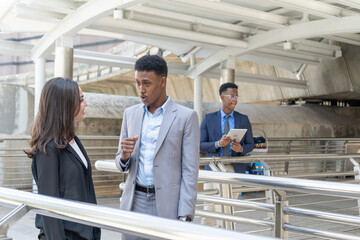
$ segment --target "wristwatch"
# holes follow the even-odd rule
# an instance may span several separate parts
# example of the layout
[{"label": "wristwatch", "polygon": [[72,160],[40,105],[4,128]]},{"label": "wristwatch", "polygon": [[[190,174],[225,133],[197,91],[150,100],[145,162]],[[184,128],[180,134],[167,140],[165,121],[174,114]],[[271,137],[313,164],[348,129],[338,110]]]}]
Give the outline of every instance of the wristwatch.
[{"label": "wristwatch", "polygon": [[186,221],[191,222],[191,218],[187,216],[179,216],[178,219],[182,221]]}]

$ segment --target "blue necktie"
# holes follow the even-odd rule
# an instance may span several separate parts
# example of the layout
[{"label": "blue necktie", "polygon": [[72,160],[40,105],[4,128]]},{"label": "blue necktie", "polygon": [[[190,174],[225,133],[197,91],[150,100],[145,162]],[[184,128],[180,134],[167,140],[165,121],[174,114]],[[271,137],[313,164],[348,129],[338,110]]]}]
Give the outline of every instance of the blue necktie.
[{"label": "blue necktie", "polygon": [[[229,131],[230,130],[229,123],[228,118],[229,120],[230,115],[225,115],[226,120],[224,128],[224,134],[227,134]],[[226,145],[228,146],[223,147],[222,157],[223,156],[230,156],[230,144]]]}]

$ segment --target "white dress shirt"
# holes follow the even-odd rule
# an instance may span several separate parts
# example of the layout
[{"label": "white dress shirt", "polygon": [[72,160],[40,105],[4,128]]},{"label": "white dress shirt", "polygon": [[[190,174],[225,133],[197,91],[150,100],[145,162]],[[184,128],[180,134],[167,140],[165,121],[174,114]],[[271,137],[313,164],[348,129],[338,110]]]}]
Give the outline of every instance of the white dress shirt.
[{"label": "white dress shirt", "polygon": [[88,164],[85,157],[81,151],[75,140],[74,140],[72,144],[70,142],[70,145],[75,151],[78,155],[84,164],[86,168],[88,168]]},{"label": "white dress shirt", "polygon": [[[167,96],[167,101],[153,113],[149,112],[146,106],[144,104],[143,108],[145,112],[142,125],[142,129],[140,139],[140,144],[139,165],[136,180],[137,184],[148,187],[154,185],[153,174],[153,163],[155,151],[156,146],[160,128],[166,109],[167,104],[170,98],[171,97]],[[125,164],[120,161],[120,165],[126,168],[130,161],[127,161]]]}]

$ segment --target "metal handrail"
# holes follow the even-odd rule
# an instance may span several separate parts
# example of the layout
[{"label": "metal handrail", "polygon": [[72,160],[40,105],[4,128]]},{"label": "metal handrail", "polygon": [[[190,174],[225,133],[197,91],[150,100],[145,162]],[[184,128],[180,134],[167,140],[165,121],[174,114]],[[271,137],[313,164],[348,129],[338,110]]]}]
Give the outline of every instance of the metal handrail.
[{"label": "metal handrail", "polygon": [[309,193],[326,195],[331,196],[346,197],[355,199],[360,198],[360,187],[358,184],[342,183],[322,181],[302,179],[296,179],[280,177],[266,176],[248,174],[232,173],[214,172],[210,171],[200,170],[199,173],[199,180],[212,182],[232,184],[239,184],[239,183],[255,187],[260,187],[279,190],[289,190],[297,192]]},{"label": "metal handrail", "polygon": [[149,237],[159,239],[211,239],[215,240],[222,239],[246,239],[257,240],[272,239],[274,238],[256,236],[220,229],[168,219],[151,216],[133,212],[119,210],[112,208],[62,199],[41,195],[0,187],[0,202],[16,206],[23,205],[27,206],[31,210],[40,214],[65,220],[74,221],[89,225],[120,232],[137,235],[143,237]]},{"label": "metal handrail", "polygon": [[322,137],[295,137],[297,138],[291,137],[267,137],[267,140],[272,141],[350,141],[348,140],[355,141],[360,141],[360,138],[336,138],[328,137],[330,138]]},{"label": "metal handrail", "polygon": [[236,207],[251,208],[270,212],[274,211],[274,205],[266,203],[256,202],[246,201],[242,200],[225,198],[221,197],[198,194],[197,197],[197,201],[200,202],[202,201],[216,204],[220,204],[232,206]]},{"label": "metal handrail", "polygon": [[[321,194],[330,196],[345,197],[356,199],[360,198],[360,189],[359,185],[355,184],[340,183],[299,179],[293,179],[278,177],[245,174],[222,172],[206,171],[200,170],[199,175],[199,181],[207,181],[226,184],[241,184],[249,186],[280,190],[289,190],[297,192],[316,194]],[[337,222],[353,225],[358,225],[360,222],[360,218],[356,216],[351,216],[297,208],[293,207],[283,206],[282,209],[283,214],[299,215],[322,220]],[[270,212],[275,211],[277,207],[271,204],[251,202],[212,196],[198,195],[197,202],[204,202],[216,204],[226,205],[234,207],[242,207],[253,208]],[[233,222],[239,222],[247,224],[251,224],[261,226],[276,227],[276,223],[260,220],[252,219],[220,213],[196,210],[196,216],[213,218]],[[294,226],[285,221],[281,228],[288,231],[300,232],[306,234],[335,239],[360,239],[359,237],[345,234]],[[94,165],[99,170],[118,172],[114,160],[99,160]]]},{"label": "metal handrail", "polygon": [[[200,165],[206,165],[212,162],[221,162],[225,164],[236,163],[244,163],[259,162],[260,160],[269,162],[273,161],[286,160],[318,160],[341,159],[348,159],[351,157],[358,159],[360,158],[360,154],[281,154],[279,155],[252,155],[237,157],[201,157],[199,161],[200,161]],[[95,168],[99,170],[117,172],[119,171],[116,168],[115,163],[111,163],[115,160],[111,159],[107,159],[105,160],[101,160],[101,166]]]},{"label": "metal handrail", "polygon": [[[96,135],[78,135],[78,137],[82,140],[119,140],[119,136],[106,136],[100,135],[102,136]],[[28,135],[20,135],[16,136],[0,136],[0,142],[7,140],[29,140],[30,138],[30,136]]]},{"label": "metal handrail", "polygon": [[360,222],[360,217],[358,216],[352,216],[340,214],[333,213],[329,213],[321,211],[312,210],[304,209],[293,207],[284,207],[284,209],[283,210],[285,214],[294,215],[298,215],[315,218],[329,221],[338,222],[339,222],[352,225],[359,226]]},{"label": "metal handrail", "polygon": [[[249,186],[273,189],[278,189],[309,193],[320,194],[332,196],[337,196],[353,198],[360,198],[360,186],[357,184],[330,182],[311,180],[301,179],[295,179],[280,177],[266,176],[246,174],[234,173],[213,172],[213,171],[200,170],[198,181],[205,181],[232,184],[245,184]],[[104,171],[118,172],[119,171],[116,167],[114,160],[97,160],[95,164],[96,169]]]},{"label": "metal handrail", "polygon": [[265,155],[249,155],[238,157],[200,157],[200,165],[207,164],[211,162],[221,162],[225,164],[232,163],[242,163],[259,162],[260,160],[269,162],[273,161],[286,160],[290,161],[297,160],[318,160],[341,159],[348,159],[352,157],[356,159],[360,158],[360,154],[269,154]]},{"label": "metal handrail", "polygon": [[[360,141],[360,138],[349,138],[323,137],[267,137],[267,140],[272,141]],[[6,136],[0,137],[0,138],[15,140],[29,139],[31,137],[28,135],[20,135],[16,136]],[[90,135],[80,135],[79,138],[88,137],[94,138],[92,137],[105,138],[115,138],[115,140],[119,140],[119,136],[108,136]]]},{"label": "metal handrail", "polygon": [[[346,224],[352,225],[359,226],[360,222],[360,216],[352,216],[341,214],[331,213],[320,211],[304,209],[299,208],[295,207],[283,207],[283,213],[291,215],[299,215],[314,218],[330,221],[336,222],[340,222]],[[210,203],[227,205],[230,206],[248,208],[261,210],[271,212],[275,210],[275,208],[273,204],[264,203],[247,201],[235,199],[231,199],[219,197],[198,194],[197,201],[201,201]]]},{"label": "metal handrail", "polygon": [[283,230],[290,231],[300,233],[308,234],[313,236],[317,236],[321,238],[329,239],[346,240],[359,240],[360,238],[360,237],[348,235],[320,230],[307,228],[295,226],[288,224],[284,224],[283,228],[285,229]]},{"label": "metal handrail", "polygon": [[[26,190],[36,189],[33,180],[32,182],[31,165],[32,159],[28,158],[22,150],[29,148],[28,142],[30,139],[30,135],[0,135],[0,163],[1,161],[0,177],[2,181],[1,187],[8,187]],[[118,140],[118,136],[79,135],[86,149],[92,165],[96,159],[110,158],[114,156],[117,150]],[[114,195],[119,196],[120,193],[117,189],[117,185],[123,180],[124,176],[123,174],[99,173],[97,170],[93,168],[93,174],[96,196],[101,197],[108,195]]]}]

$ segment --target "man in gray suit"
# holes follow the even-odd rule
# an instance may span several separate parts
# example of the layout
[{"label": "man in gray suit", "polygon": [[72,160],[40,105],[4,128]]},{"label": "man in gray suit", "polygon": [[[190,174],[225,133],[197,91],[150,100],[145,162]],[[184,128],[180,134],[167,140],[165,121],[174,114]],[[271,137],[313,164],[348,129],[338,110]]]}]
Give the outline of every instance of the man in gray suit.
[{"label": "man in gray suit", "polygon": [[[143,103],[125,109],[123,119],[118,151],[115,160],[118,169],[122,172],[129,171],[120,205],[120,209],[173,219],[177,219],[185,221],[192,221],[194,217],[199,163],[199,153],[200,133],[197,113],[188,108],[174,103],[166,93],[167,71],[167,64],[162,58],[156,55],[146,55],[137,60],[135,64],[135,78],[138,92]],[[122,239],[140,239],[136,237],[124,234]]]}]

